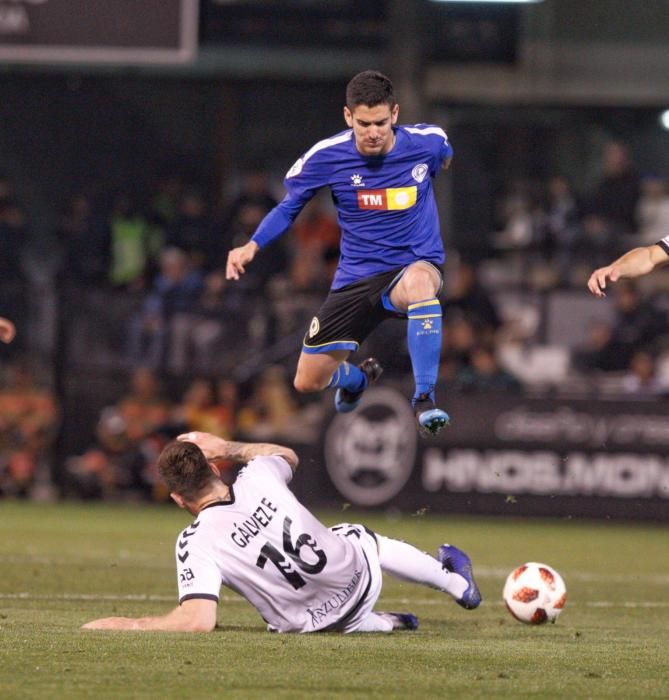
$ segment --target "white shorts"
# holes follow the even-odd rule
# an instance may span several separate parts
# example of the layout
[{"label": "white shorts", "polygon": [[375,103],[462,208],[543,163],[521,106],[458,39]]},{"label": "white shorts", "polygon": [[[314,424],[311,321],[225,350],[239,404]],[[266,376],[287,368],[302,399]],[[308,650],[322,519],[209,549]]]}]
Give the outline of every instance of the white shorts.
[{"label": "white shorts", "polygon": [[343,523],[330,528],[336,535],[348,537],[350,542],[356,547],[360,548],[368,565],[370,578],[369,587],[363,599],[357,604],[352,612],[335,627],[337,631],[349,633],[358,631],[362,623],[373,611],[382,589],[382,572],[380,564],[377,541],[373,533],[361,524]]}]

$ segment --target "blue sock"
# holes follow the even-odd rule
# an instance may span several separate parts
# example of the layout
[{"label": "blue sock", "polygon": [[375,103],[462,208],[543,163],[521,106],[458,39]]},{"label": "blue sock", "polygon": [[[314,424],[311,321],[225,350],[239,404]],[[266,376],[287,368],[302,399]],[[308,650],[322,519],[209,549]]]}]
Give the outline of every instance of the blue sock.
[{"label": "blue sock", "polygon": [[358,367],[347,362],[342,362],[334,373],[328,385],[328,388],[341,388],[353,393],[363,391],[367,386],[367,377]]},{"label": "blue sock", "polygon": [[439,370],[442,330],[442,310],[438,298],[432,298],[410,304],[408,310],[408,324],[407,329],[409,354],[411,358],[416,388],[415,387],[414,401],[421,394],[427,394],[434,402],[434,390]]}]

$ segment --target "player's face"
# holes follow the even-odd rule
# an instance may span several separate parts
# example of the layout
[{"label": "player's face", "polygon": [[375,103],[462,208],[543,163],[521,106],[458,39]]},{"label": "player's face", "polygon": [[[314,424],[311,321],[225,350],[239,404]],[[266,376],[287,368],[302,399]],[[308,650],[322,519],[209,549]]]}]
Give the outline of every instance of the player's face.
[{"label": "player's face", "polygon": [[346,122],[353,130],[356,146],[361,155],[374,156],[386,154],[391,150],[394,144],[394,133],[391,127],[397,122],[399,107],[396,103],[392,108],[387,104],[382,104],[370,107],[364,105],[358,105],[352,110],[344,106],[344,115]]}]

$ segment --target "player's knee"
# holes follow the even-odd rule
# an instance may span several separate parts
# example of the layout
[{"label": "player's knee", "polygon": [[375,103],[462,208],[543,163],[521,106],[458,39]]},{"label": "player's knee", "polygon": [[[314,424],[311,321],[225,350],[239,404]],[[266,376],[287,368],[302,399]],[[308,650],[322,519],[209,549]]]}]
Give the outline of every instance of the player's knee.
[{"label": "player's knee", "polygon": [[321,391],[326,386],[317,378],[298,373],[295,377],[293,383],[295,389],[300,393],[308,393]]}]

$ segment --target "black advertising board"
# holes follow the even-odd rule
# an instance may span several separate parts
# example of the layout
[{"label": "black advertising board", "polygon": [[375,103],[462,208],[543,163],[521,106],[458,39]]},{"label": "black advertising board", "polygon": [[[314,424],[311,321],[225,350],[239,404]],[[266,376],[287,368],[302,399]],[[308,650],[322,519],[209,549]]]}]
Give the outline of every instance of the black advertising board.
[{"label": "black advertising board", "polygon": [[324,463],[326,474],[308,476],[304,496],[314,502],[372,507],[397,507],[404,511],[425,509],[436,512],[501,513],[520,516],[537,515],[669,520],[669,402],[619,402],[580,400],[526,399],[504,395],[450,396],[447,405],[453,424],[436,438],[419,438],[406,397],[388,386],[370,388],[356,413],[328,415],[323,431],[323,444],[310,459]]},{"label": "black advertising board", "polygon": [[197,44],[198,22],[198,0],[36,0],[0,0],[0,61],[19,63],[48,63],[57,62],[143,64],[183,63],[194,59]]}]

